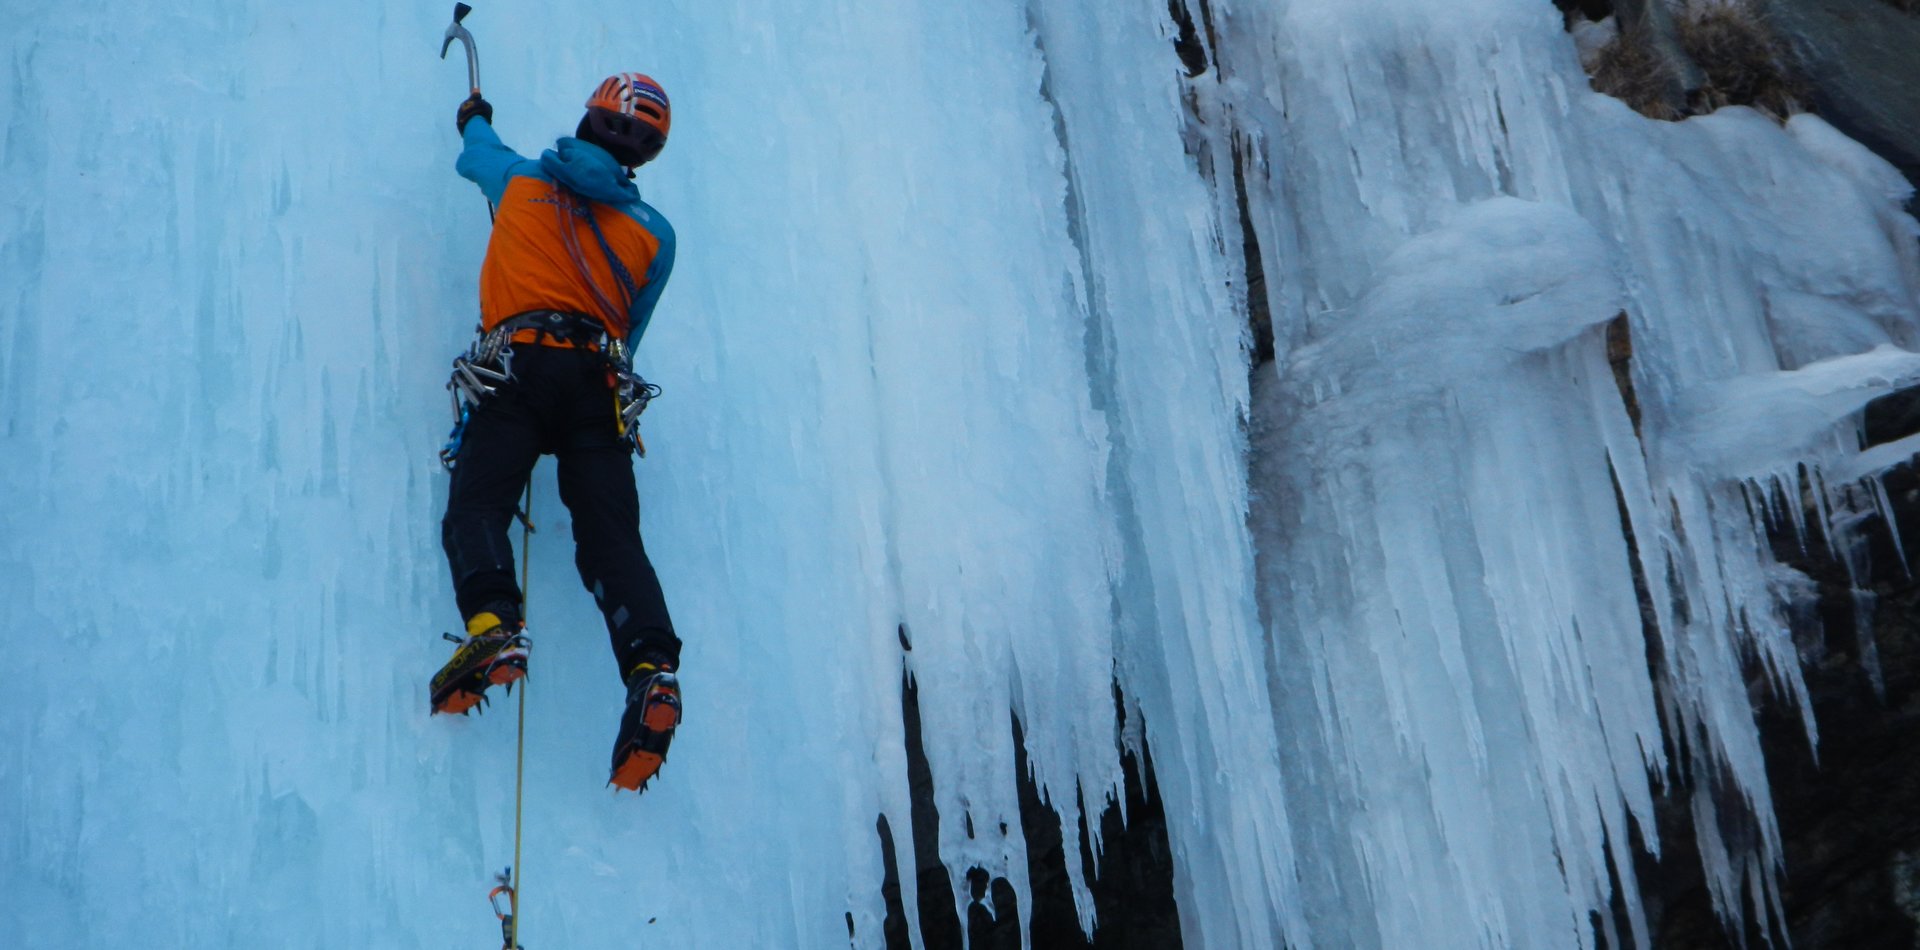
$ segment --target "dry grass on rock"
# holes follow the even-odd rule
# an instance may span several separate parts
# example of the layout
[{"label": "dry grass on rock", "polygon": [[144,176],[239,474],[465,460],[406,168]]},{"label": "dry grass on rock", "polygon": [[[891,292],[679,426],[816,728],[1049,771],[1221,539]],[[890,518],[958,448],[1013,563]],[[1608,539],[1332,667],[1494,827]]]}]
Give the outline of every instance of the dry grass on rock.
[{"label": "dry grass on rock", "polygon": [[1692,4],[1677,23],[1682,46],[1707,75],[1707,85],[1699,92],[1701,112],[1729,105],[1748,105],[1780,119],[1804,110],[1808,90],[1794,52],[1758,11],[1745,3]]},{"label": "dry grass on rock", "polygon": [[[1693,91],[1682,109],[1669,93],[1675,82],[1673,65],[1658,55],[1650,37],[1625,31],[1597,53],[1592,62],[1592,88],[1620,99],[1641,113],[1657,119],[1674,120],[1731,105],[1748,105],[1780,119],[1804,110],[1808,91],[1796,56],[1751,0],[1692,0],[1674,16],[1679,45],[1707,77],[1704,87]],[[1890,1],[1920,4],[1920,0]]]},{"label": "dry grass on rock", "polygon": [[1622,33],[1598,51],[1592,63],[1591,85],[1597,91],[1621,100],[1650,119],[1675,120],[1684,117],[1667,102],[1666,90],[1673,79],[1673,69],[1665,60],[1656,54],[1650,39],[1636,34]]}]

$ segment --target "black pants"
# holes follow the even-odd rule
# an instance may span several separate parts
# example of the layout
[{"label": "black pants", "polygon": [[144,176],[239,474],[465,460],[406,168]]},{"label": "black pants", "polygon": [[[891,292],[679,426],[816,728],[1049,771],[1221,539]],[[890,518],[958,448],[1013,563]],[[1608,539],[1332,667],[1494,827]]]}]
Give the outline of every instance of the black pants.
[{"label": "black pants", "polygon": [[516,582],[509,530],[538,456],[549,453],[557,458],[559,494],[572,514],[578,573],[605,617],[616,660],[623,676],[642,660],[676,662],[681,645],[672,628],[660,584],[642,545],[631,449],[618,435],[612,390],[603,358],[588,350],[516,344],[511,365],[513,378],[472,412],[453,470],[442,536],[462,617],[488,610],[518,615],[523,596]]}]

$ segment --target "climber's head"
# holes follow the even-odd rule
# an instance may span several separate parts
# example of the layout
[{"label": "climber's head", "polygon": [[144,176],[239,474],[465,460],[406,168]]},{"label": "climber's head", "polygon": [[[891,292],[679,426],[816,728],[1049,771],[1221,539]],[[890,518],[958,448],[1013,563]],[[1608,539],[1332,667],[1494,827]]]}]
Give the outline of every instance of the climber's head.
[{"label": "climber's head", "polygon": [[664,146],[670,125],[671,108],[663,88],[648,76],[638,73],[628,72],[613,75],[602,82],[586,102],[587,110],[576,131],[576,137],[602,147],[624,166],[631,167],[642,165],[657,156]]}]

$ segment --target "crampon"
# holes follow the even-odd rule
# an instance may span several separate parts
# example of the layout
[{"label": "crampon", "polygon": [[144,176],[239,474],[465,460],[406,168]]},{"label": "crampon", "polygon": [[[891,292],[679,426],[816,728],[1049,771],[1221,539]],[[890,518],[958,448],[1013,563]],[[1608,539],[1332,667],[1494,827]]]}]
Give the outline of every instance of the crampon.
[{"label": "crampon", "polygon": [[487,689],[492,686],[504,686],[510,694],[513,684],[526,676],[530,639],[522,632],[498,624],[487,632],[464,637],[448,634],[443,635],[460,646],[429,684],[431,713],[468,713],[485,702]]},{"label": "crampon", "polygon": [[676,675],[670,667],[637,670],[613,751],[610,784],[629,791],[643,791],[648,783],[661,769],[675,730],[681,719],[681,698]]}]

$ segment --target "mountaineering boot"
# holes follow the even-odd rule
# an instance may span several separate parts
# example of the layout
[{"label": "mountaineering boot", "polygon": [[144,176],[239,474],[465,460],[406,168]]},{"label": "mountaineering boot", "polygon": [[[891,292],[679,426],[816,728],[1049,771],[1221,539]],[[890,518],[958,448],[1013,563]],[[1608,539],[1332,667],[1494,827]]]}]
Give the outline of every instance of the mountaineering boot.
[{"label": "mountaineering boot", "polygon": [[613,751],[610,784],[631,791],[641,791],[662,766],[674,731],[681,719],[681,703],[675,663],[671,661],[642,661],[627,676],[628,700]]},{"label": "mountaineering boot", "polygon": [[505,621],[494,611],[481,611],[467,621],[465,639],[445,635],[459,644],[453,655],[430,682],[431,713],[465,713],[484,700],[486,688],[495,685],[510,686],[526,674],[530,643],[519,620]]}]

